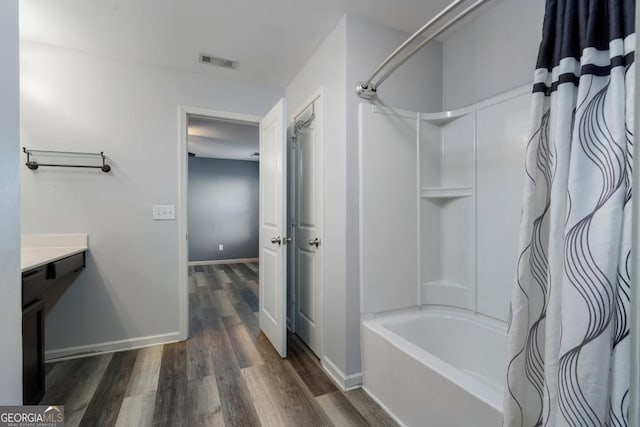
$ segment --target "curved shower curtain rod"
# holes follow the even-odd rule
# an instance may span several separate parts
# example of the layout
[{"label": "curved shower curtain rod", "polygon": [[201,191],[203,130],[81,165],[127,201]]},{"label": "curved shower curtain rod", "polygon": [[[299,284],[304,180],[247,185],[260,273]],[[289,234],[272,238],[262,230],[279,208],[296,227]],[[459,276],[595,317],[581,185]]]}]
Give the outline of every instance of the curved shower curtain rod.
[{"label": "curved shower curtain rod", "polygon": [[388,68],[386,72],[380,76],[376,82],[373,81],[375,77],[383,71],[383,69],[395,59],[415,40],[451,11],[466,0],[455,0],[412,35],[393,52],[377,67],[366,81],[361,81],[357,83],[355,88],[356,94],[362,98],[367,99],[375,98],[377,94],[377,88],[399,67],[403,64],[411,57],[440,34],[488,1],[489,0],[478,0],[462,12],[436,30],[412,49],[403,57]]}]

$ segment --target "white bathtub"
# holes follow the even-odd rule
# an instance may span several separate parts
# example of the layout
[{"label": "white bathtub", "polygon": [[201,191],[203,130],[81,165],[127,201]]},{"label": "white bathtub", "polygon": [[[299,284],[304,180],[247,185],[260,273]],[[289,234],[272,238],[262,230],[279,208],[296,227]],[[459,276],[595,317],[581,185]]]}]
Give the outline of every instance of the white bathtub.
[{"label": "white bathtub", "polygon": [[363,388],[401,423],[407,426],[442,427],[496,427],[502,425],[502,410],[503,388],[506,370],[506,327],[504,323],[461,310],[446,308],[424,308],[400,314],[378,317],[363,322]]}]

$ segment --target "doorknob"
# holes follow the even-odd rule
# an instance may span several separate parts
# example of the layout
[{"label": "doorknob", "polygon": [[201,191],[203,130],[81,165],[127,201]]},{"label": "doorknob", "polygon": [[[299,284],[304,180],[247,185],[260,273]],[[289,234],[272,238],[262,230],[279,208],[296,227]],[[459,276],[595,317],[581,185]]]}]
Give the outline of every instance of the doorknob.
[{"label": "doorknob", "polygon": [[315,239],[311,239],[308,241],[309,245],[318,247],[320,243],[320,240],[316,237]]},{"label": "doorknob", "polygon": [[292,239],[289,237],[285,237],[282,239],[282,243],[285,245],[291,243]]},{"label": "doorknob", "polygon": [[272,237],[271,239],[271,243],[281,245],[282,241],[280,237],[280,236],[276,237]]}]

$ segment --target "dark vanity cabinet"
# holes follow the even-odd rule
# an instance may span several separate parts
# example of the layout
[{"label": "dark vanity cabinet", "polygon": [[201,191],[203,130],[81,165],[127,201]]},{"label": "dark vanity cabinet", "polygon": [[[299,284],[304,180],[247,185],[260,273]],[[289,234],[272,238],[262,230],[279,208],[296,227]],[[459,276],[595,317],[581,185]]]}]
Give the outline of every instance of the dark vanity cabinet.
[{"label": "dark vanity cabinet", "polygon": [[40,300],[38,300],[23,308],[22,316],[23,354],[23,404],[36,404],[40,401],[44,394],[45,388],[44,355],[44,303]]},{"label": "dark vanity cabinet", "polygon": [[45,292],[59,280],[81,270],[85,267],[85,252],[51,262],[42,266],[25,271],[22,275],[22,339],[23,361],[23,401],[24,405],[38,404],[45,392],[44,335],[44,308],[43,297]]}]

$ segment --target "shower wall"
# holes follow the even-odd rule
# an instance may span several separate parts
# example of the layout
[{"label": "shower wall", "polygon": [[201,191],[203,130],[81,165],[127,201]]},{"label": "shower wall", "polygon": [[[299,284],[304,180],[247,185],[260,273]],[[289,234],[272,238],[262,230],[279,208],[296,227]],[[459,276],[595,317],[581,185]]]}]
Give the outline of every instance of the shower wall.
[{"label": "shower wall", "polygon": [[476,311],[502,320],[508,320],[508,304],[515,277],[518,258],[518,237],[525,178],[524,168],[525,150],[528,139],[530,96],[530,85],[526,84],[522,94],[513,97],[509,95],[497,102],[490,102],[478,105],[476,116],[476,166],[477,252],[477,279]]},{"label": "shower wall", "polygon": [[360,104],[360,182],[361,190],[360,229],[361,313],[374,314],[423,305],[435,305],[461,308],[503,321],[507,320],[510,291],[516,273],[518,232],[524,179],[523,166],[528,133],[530,89],[527,85],[458,110],[438,113],[421,113]]},{"label": "shower wall", "polygon": [[360,204],[360,233],[361,313],[375,313],[417,305],[418,249],[419,244],[418,189],[417,185],[419,174],[417,161],[418,145],[416,126],[418,113],[394,109],[385,109],[364,104],[360,104]]}]

